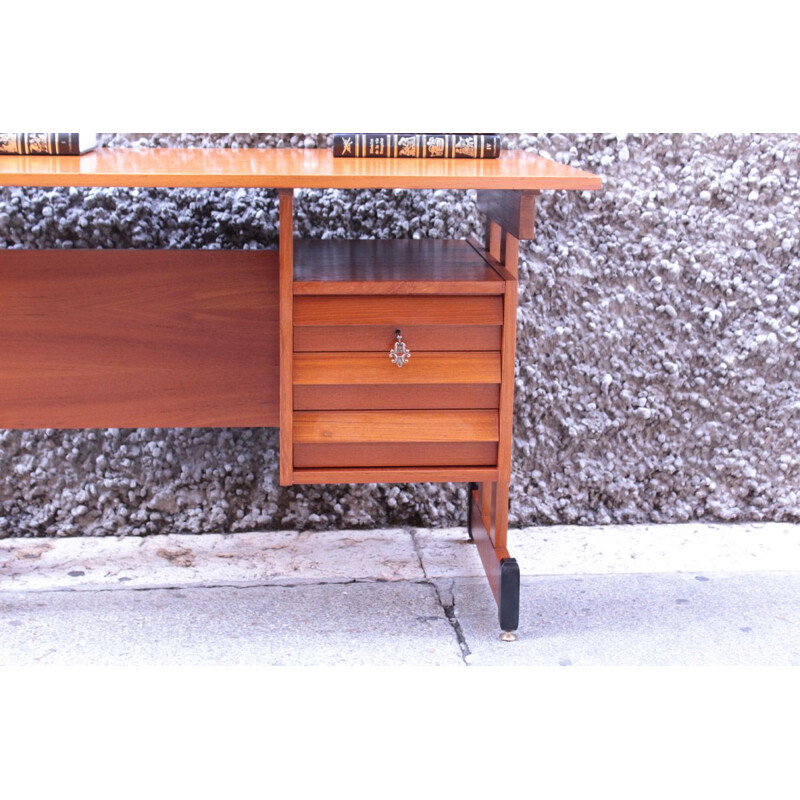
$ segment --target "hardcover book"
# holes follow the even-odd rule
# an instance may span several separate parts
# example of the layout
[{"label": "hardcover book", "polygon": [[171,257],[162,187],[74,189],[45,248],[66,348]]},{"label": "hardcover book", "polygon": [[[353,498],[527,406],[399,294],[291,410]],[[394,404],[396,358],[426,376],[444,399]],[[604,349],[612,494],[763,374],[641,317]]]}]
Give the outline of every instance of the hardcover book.
[{"label": "hardcover book", "polygon": [[13,155],[79,155],[96,147],[97,139],[95,133],[0,133],[0,154]]},{"label": "hardcover book", "polygon": [[368,158],[473,158],[498,158],[500,151],[500,136],[496,134],[393,134],[369,133],[365,134],[333,134],[333,157]]}]

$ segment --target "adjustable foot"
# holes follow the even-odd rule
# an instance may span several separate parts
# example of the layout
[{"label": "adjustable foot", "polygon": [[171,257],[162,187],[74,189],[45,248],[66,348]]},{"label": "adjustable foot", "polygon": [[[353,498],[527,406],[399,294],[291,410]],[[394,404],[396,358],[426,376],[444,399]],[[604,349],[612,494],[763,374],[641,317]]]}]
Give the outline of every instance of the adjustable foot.
[{"label": "adjustable foot", "polygon": [[517,635],[512,631],[503,631],[499,636],[500,640],[508,642],[512,642],[517,640]]}]

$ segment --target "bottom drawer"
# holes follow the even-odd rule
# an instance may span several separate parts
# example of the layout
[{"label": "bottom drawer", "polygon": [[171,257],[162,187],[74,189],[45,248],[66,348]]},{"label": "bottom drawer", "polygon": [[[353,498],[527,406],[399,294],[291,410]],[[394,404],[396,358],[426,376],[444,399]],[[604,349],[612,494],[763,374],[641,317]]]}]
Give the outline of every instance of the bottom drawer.
[{"label": "bottom drawer", "polygon": [[475,466],[494,466],[497,461],[497,443],[485,442],[430,443],[412,443],[296,444],[294,448],[294,462],[296,468],[416,467]]},{"label": "bottom drawer", "polygon": [[293,423],[294,468],[481,466],[496,466],[499,431],[498,411],[494,409],[470,409],[462,410],[344,411],[307,411],[295,413]]}]

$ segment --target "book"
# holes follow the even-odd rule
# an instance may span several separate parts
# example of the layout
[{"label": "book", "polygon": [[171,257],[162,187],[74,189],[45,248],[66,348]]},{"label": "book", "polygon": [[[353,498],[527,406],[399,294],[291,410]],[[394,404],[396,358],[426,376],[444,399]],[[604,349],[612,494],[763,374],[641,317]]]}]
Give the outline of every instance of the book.
[{"label": "book", "polygon": [[333,134],[333,157],[370,158],[495,158],[499,156],[501,143],[499,134],[408,134],[369,133],[365,134]]},{"label": "book", "polygon": [[0,133],[0,154],[13,155],[79,155],[96,147],[97,137],[95,133]]}]

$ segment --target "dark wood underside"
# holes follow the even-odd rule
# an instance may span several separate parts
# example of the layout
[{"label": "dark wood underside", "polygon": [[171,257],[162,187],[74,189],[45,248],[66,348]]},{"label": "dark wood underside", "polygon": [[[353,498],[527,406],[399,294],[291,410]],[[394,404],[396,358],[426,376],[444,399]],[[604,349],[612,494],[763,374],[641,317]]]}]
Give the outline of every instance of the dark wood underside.
[{"label": "dark wood underside", "polygon": [[278,426],[278,263],[275,251],[19,250],[0,252],[0,428],[221,427]]},{"label": "dark wood underside", "polygon": [[294,242],[295,255],[293,291],[295,295],[344,294],[452,294],[503,294],[503,281],[493,268],[465,240],[407,239],[401,240],[298,240]]}]

